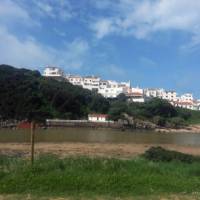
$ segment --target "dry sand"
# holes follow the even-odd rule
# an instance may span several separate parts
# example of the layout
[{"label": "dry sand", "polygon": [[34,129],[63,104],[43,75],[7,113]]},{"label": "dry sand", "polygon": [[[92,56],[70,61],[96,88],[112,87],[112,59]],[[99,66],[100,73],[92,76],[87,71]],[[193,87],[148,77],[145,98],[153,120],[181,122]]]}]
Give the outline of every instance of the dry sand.
[{"label": "dry sand", "polygon": [[[69,156],[79,156],[102,157],[108,157],[108,158],[112,157],[126,159],[132,158],[139,155],[144,153],[148,149],[155,145],[137,144],[118,144],[84,143],[37,143],[35,146],[35,150],[36,154],[49,153],[58,155],[62,157]],[[25,156],[25,157],[30,155],[30,144],[26,143],[0,143],[0,154],[13,155]],[[172,150],[194,155],[200,155],[200,147],[182,146],[174,145],[170,145],[164,144],[166,145],[159,145],[167,149]]]}]

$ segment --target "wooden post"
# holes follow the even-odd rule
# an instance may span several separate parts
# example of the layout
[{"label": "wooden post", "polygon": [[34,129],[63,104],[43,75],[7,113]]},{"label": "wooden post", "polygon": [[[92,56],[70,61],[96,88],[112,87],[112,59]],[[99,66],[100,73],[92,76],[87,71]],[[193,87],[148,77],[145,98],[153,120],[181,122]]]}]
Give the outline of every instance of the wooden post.
[{"label": "wooden post", "polygon": [[31,123],[31,162],[32,166],[34,162],[34,150],[35,136],[35,124],[33,120]]}]

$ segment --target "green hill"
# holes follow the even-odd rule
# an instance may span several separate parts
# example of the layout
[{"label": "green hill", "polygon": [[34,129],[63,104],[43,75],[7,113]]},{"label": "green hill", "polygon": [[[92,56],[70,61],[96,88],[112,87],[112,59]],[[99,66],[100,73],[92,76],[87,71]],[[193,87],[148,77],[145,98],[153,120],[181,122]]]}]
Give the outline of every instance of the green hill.
[{"label": "green hill", "polygon": [[104,98],[100,95],[95,93],[88,90],[83,89],[78,86],[74,86],[67,82],[61,82],[51,79],[40,76],[42,75],[37,71],[33,71],[25,69],[18,69],[11,66],[5,65],[0,65],[0,117],[3,119],[19,119],[17,120],[36,118],[40,119],[49,118],[56,118],[75,119],[86,118],[89,112],[106,113],[109,107],[109,102]]}]

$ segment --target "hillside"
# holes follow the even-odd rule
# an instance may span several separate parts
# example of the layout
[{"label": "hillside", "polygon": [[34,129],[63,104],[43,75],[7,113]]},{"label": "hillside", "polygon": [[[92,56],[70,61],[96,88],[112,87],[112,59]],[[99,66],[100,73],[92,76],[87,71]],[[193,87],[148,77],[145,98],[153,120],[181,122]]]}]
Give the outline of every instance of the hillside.
[{"label": "hillside", "polygon": [[36,118],[40,119],[49,118],[58,118],[75,119],[86,118],[89,112],[94,112],[107,113],[109,106],[109,102],[101,96],[88,90],[83,89],[77,86],[74,86],[67,82],[60,82],[55,80],[42,77],[38,71],[33,71],[25,69],[18,69],[11,66],[5,65],[0,65],[0,117],[3,119],[19,119],[17,120]]},{"label": "hillside", "polygon": [[[96,93],[71,84],[67,82],[60,82],[53,79],[43,77],[38,71],[33,71],[25,69],[19,69],[6,65],[0,65],[0,116],[3,120],[12,119],[22,120],[27,119],[31,120],[32,119],[43,120],[47,118],[79,119],[86,119],[89,112],[90,113],[108,113],[112,120],[126,119],[125,114],[128,114],[130,120],[132,120],[135,124],[137,119],[152,122],[157,125],[163,127],[170,127],[177,128],[182,127],[191,123],[200,123],[200,111],[193,111],[174,107],[167,101],[159,99],[152,99],[144,103],[128,103],[126,98],[123,94],[119,95],[117,99],[108,100]],[[132,128],[135,125],[130,124]]]}]

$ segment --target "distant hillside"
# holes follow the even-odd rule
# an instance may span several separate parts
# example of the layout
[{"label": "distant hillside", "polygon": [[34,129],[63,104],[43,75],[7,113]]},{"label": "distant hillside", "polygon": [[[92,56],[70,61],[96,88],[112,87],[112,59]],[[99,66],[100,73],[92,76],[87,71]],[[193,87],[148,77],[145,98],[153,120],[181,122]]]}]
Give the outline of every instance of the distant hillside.
[{"label": "distant hillside", "polygon": [[100,95],[95,93],[88,90],[83,89],[79,87],[66,82],[59,82],[55,80],[42,77],[38,71],[33,71],[25,69],[18,69],[11,66],[5,65],[0,65],[0,117],[4,119],[26,119],[37,118],[41,119],[48,118],[60,118],[73,119],[86,118],[89,112],[106,113],[109,108],[109,102],[104,98]]}]

